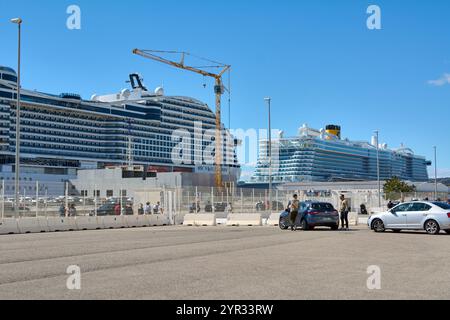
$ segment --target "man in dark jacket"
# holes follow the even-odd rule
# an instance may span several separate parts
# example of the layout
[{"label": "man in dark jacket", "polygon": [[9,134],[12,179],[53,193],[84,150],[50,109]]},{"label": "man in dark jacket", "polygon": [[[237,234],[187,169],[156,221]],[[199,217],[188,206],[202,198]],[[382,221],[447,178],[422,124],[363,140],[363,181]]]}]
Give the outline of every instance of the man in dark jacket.
[{"label": "man in dark jacket", "polygon": [[293,200],[290,201],[289,208],[290,214],[291,230],[294,231],[295,231],[296,228],[295,223],[298,215],[300,204],[299,200],[298,199],[298,195],[296,194],[293,195]]}]

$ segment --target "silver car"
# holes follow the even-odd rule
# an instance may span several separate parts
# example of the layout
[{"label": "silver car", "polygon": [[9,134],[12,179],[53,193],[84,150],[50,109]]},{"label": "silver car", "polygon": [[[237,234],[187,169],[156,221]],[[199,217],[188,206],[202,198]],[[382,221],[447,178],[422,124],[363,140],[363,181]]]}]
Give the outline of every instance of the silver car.
[{"label": "silver car", "polygon": [[442,202],[415,201],[417,202],[409,202],[400,204],[386,212],[371,215],[368,220],[368,226],[376,232],[383,232],[388,229],[398,232],[402,230],[424,230],[429,234],[436,235],[442,230],[449,234],[450,234],[450,204]]}]

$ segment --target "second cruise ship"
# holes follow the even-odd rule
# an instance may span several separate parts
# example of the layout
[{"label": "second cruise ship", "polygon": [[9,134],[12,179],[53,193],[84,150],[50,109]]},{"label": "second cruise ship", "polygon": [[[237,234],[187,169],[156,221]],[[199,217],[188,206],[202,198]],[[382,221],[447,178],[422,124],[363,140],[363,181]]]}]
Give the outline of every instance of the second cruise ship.
[{"label": "second cruise ship", "polygon": [[[330,125],[323,129],[319,130],[308,127],[305,123],[300,129],[298,137],[285,138],[281,136],[272,142],[272,150],[276,150],[272,156],[272,181],[279,184],[296,182],[333,181],[366,181],[377,180],[378,170],[377,151],[379,156],[380,179],[385,180],[394,176],[414,182],[428,181],[427,166],[432,165],[426,158],[415,154],[412,149],[402,146],[396,149],[389,149],[387,144],[379,144],[374,136],[371,142],[361,141],[352,141],[348,139],[341,139],[341,126]],[[268,156],[268,140],[260,140],[259,156],[256,170],[249,183],[268,184],[270,174]]]}]

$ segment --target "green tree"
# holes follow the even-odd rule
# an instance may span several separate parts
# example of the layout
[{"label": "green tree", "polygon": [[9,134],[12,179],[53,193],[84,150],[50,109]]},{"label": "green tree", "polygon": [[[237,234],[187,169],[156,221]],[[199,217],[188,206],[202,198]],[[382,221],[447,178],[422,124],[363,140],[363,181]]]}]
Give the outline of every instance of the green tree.
[{"label": "green tree", "polygon": [[388,180],[387,180],[383,188],[383,190],[389,200],[397,200],[401,198],[403,198],[403,194],[408,193],[414,192],[416,190],[415,186],[408,185],[408,184],[401,180],[397,177],[394,177]]}]

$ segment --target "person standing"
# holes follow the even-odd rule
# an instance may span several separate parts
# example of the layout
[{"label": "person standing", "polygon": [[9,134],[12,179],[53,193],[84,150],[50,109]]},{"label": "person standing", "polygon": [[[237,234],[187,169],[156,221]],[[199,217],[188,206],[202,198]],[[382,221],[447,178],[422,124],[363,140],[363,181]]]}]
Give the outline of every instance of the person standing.
[{"label": "person standing", "polygon": [[120,215],[121,213],[121,208],[120,203],[116,203],[114,207],[114,211],[115,215]]},{"label": "person standing", "polygon": [[394,204],[390,199],[387,205],[387,207],[389,210],[393,208],[394,206]]},{"label": "person standing", "polygon": [[144,208],[144,214],[147,215],[151,214],[152,208],[150,202],[146,202],[146,204]]},{"label": "person standing", "polygon": [[75,205],[73,202],[69,207],[69,217],[75,217],[76,215],[76,210]]},{"label": "person standing", "polygon": [[59,209],[59,213],[60,217],[65,217],[66,215],[66,209],[64,204],[61,204],[60,208]]},{"label": "person standing", "polygon": [[349,206],[348,201],[343,194],[340,197],[340,205],[341,225],[341,229],[346,230],[350,229],[349,228],[348,216],[349,210]]},{"label": "person standing", "polygon": [[153,213],[155,214],[159,214],[161,213],[162,215],[162,211],[160,205],[160,203],[159,200],[153,208]]},{"label": "person standing", "polygon": [[290,213],[291,231],[295,231],[296,229],[295,223],[298,215],[300,204],[299,200],[298,199],[298,195],[296,194],[293,195],[293,200],[290,201],[289,207]]},{"label": "person standing", "polygon": [[142,202],[140,205],[139,203],[138,214],[139,215],[144,215],[144,208]]}]

